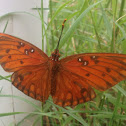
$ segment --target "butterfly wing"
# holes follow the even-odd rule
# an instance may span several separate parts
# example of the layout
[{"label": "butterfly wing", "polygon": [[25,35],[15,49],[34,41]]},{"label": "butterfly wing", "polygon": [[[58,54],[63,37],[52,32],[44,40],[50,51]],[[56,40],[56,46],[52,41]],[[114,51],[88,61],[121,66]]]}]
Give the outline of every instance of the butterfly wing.
[{"label": "butterfly wing", "polygon": [[90,54],[82,54],[70,56],[61,60],[62,66],[69,71],[78,75],[82,77],[87,81],[89,85],[101,91],[107,90],[109,88],[113,86],[119,82],[125,79],[126,79],[126,55],[122,54],[104,53],[94,53]]},{"label": "butterfly wing", "polygon": [[60,71],[57,75],[56,85],[57,85],[56,91],[53,96],[52,94],[55,103],[61,106],[69,106],[67,105],[73,106],[77,105],[77,104],[86,102],[92,100],[95,96],[95,94],[92,88],[92,87],[98,90],[102,91],[106,90],[121,81],[125,79],[126,79],[126,55],[120,54],[95,53],[89,54],[80,54],[69,56],[65,58],[60,60],[60,63],[62,70],[58,70]]},{"label": "butterfly wing", "polygon": [[56,89],[54,88],[52,88],[56,90],[52,92],[54,93],[51,93],[54,103],[63,107],[68,106],[76,106],[78,104],[86,102],[92,100],[95,96],[95,92],[93,90],[88,84],[85,79],[78,75],[69,71],[69,70],[63,68],[59,69],[59,71],[56,75],[55,83],[56,85]]},{"label": "butterfly wing", "polygon": [[50,88],[49,73],[49,69],[48,71],[47,66],[46,64],[42,64],[38,66],[28,66],[24,68],[13,73],[11,77],[12,83],[13,85],[21,91],[25,93],[27,95],[35,99],[39,100],[43,102],[48,99],[48,97],[50,93]]},{"label": "butterfly wing", "polygon": [[6,34],[0,33],[0,63],[2,67],[3,67],[5,71],[9,72],[13,72],[17,70],[21,69],[21,67],[32,65],[38,65],[47,61],[48,60],[48,56],[38,48],[31,44],[25,41],[20,39]]},{"label": "butterfly wing", "polygon": [[45,101],[48,97],[50,93],[49,71],[49,67],[48,62],[49,59],[47,55],[38,48],[31,44],[25,41],[20,39],[6,34],[0,33],[0,63],[4,70],[8,72],[14,72],[11,78],[13,85],[26,94],[32,97],[41,101]]}]

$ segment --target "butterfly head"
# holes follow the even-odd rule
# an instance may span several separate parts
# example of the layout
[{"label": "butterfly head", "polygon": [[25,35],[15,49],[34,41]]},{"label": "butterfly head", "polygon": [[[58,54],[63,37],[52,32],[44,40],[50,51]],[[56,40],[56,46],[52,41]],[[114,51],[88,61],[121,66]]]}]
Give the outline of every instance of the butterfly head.
[{"label": "butterfly head", "polygon": [[55,49],[54,53],[53,51],[52,53],[50,59],[51,57],[51,60],[55,61],[59,61],[60,53],[59,55],[59,50]]}]

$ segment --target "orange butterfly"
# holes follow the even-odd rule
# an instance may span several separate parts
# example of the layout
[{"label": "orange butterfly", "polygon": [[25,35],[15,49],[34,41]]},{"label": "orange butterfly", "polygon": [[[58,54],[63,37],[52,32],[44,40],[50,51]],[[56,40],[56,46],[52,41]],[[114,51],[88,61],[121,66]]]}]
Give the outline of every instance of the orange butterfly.
[{"label": "orange butterfly", "polygon": [[11,77],[12,83],[14,86],[27,95],[35,99],[39,100],[43,102],[48,99],[49,95],[51,95],[55,104],[62,106],[72,106],[92,100],[96,96],[94,91],[92,87],[100,91],[104,91],[113,86],[122,80],[126,79],[126,55],[122,54],[104,53],[88,53],[76,54],[59,60],[59,56],[60,58],[58,47],[66,19],[63,23],[62,28],[61,34],[59,39],[57,47],[50,57],[49,57],[42,51],[38,48],[31,44],[25,41],[15,37],[6,34],[0,33],[0,63],[4,70],[8,72],[14,72]]}]

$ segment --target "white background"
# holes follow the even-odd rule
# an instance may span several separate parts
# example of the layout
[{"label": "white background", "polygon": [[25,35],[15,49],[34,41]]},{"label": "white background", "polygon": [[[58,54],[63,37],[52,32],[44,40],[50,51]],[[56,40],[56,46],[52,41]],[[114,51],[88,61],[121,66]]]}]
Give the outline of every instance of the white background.
[{"label": "white background", "polygon": [[[32,43],[38,47],[41,48],[41,38],[42,40],[41,31],[41,20],[33,16],[23,13],[17,13],[1,18],[0,16],[0,28],[0,32],[3,32],[3,30],[8,19],[9,22],[6,30],[5,33],[13,35],[23,39]],[[10,12],[19,12],[19,11],[32,13],[33,14],[39,17],[37,10],[33,10],[32,8],[41,7],[41,0],[0,0],[0,15],[1,16]],[[31,112],[35,109],[33,107],[26,103],[22,101],[12,98],[10,98],[0,97],[0,113],[13,112],[13,111],[18,112]],[[12,94],[23,97],[28,99],[39,106],[40,105],[41,107],[41,103],[25,95],[17,89],[14,87],[13,87],[11,83],[5,80],[0,80],[0,89],[3,88],[1,94],[5,94],[12,95]],[[0,117],[0,126],[8,126],[12,123],[16,123],[18,122],[26,116],[24,115],[15,115],[10,116]],[[0,67],[0,75],[5,76],[9,75],[9,73],[7,73]],[[44,16],[45,22],[47,22],[48,12],[49,11],[44,11]],[[31,120],[26,120],[26,122],[24,126],[30,126],[32,122]],[[48,8],[48,0],[43,0],[44,4],[44,8]]]}]

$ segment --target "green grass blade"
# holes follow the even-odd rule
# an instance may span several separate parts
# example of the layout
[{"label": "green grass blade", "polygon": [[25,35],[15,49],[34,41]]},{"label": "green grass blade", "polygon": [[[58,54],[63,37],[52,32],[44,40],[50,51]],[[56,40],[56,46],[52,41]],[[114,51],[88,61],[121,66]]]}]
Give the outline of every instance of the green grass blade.
[{"label": "green grass blade", "polygon": [[117,115],[118,108],[120,101],[121,93],[122,92],[118,91],[117,98],[115,106],[112,117],[110,121],[109,126],[113,126],[115,124],[113,124],[115,119],[116,113]]},{"label": "green grass blade", "polygon": [[112,35],[112,28],[110,23],[108,19],[108,17],[105,12],[101,4],[100,3],[101,6],[102,14],[105,26],[106,29],[109,37],[111,41]]},{"label": "green grass blade", "polygon": [[77,115],[72,113],[66,109],[63,108],[55,104],[48,100],[48,102],[52,104],[54,106],[58,108],[69,115],[70,116],[85,126],[88,126],[88,124],[84,121],[82,117],[77,116]]},{"label": "green grass blade", "polygon": [[10,78],[10,74],[9,76],[5,76],[5,77],[0,75],[0,80],[4,79],[10,82],[11,82],[11,80],[7,78]]},{"label": "green grass blade", "polygon": [[69,30],[67,30],[67,31],[63,37],[60,42],[59,48],[61,48],[67,41],[70,36],[71,38],[71,36],[74,32],[76,28],[79,24],[81,21],[90,10],[95,6],[102,2],[103,1],[100,1],[88,7],[76,20]]},{"label": "green grass blade", "polygon": [[26,112],[12,112],[8,113],[0,113],[0,117],[8,116],[12,115],[21,114],[26,114]]},{"label": "green grass blade", "polygon": [[68,4],[73,0],[69,0],[71,1],[68,1],[59,7],[52,17],[50,23],[49,21],[48,28],[50,25],[58,14],[62,12],[60,11]]}]

